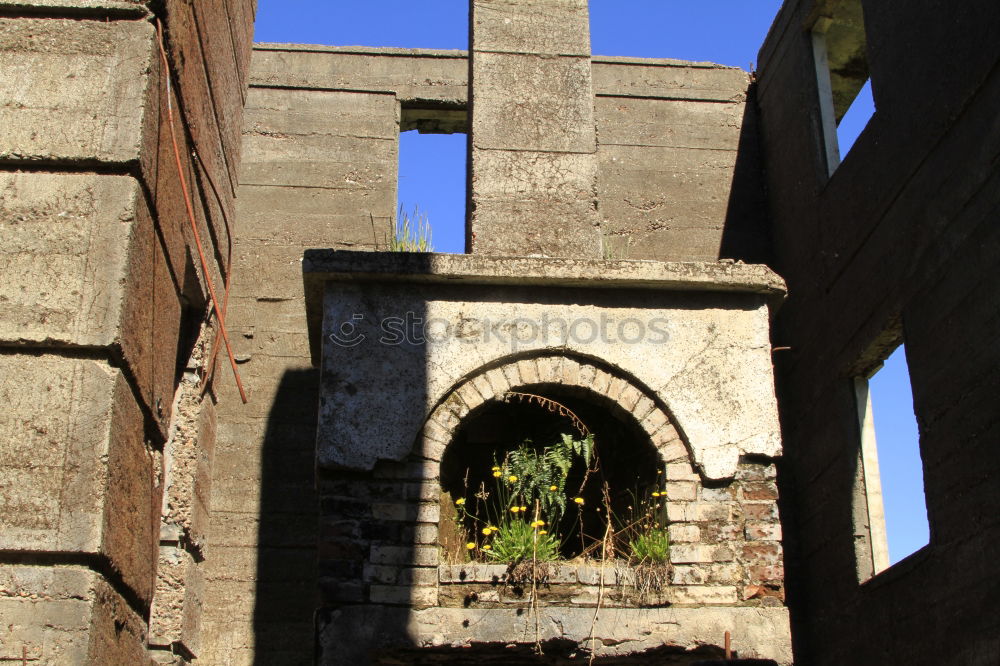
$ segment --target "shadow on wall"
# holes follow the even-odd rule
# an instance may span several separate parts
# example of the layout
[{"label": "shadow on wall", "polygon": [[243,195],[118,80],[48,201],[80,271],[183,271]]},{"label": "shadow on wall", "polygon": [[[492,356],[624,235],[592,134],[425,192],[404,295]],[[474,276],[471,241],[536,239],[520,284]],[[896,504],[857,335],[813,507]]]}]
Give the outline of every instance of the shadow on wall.
[{"label": "shadow on wall", "polygon": [[261,479],[255,601],[253,617],[255,664],[312,664],[315,640],[313,618],[317,605],[318,576],[317,553],[318,505],[315,489],[314,470],[319,371],[315,369],[294,369],[283,372],[267,421],[261,455]]},{"label": "shadow on wall", "polygon": [[[437,516],[427,512],[437,508],[438,496],[423,497],[424,477],[439,466],[420,459],[413,441],[407,443],[403,460],[385,460],[402,450],[385,440],[382,424],[419,415],[422,424],[427,400],[427,350],[423,335],[428,314],[420,298],[400,300],[389,295],[379,282],[329,283],[325,298],[315,295],[316,306],[322,301],[324,328],[321,338],[321,372],[309,373],[310,384],[295,386],[293,410],[310,410],[309,422],[314,425],[318,410],[324,432],[309,441],[311,458],[300,461],[298,474],[312,486],[314,469],[318,500],[317,578],[312,584],[319,594],[296,587],[297,603],[310,603],[310,623],[315,609],[315,625],[310,624],[310,648],[315,645],[315,664],[375,664],[373,655],[388,645],[408,644],[408,608],[427,604],[426,589],[412,586],[428,576],[437,579]],[[429,254],[405,253],[407,265],[414,273],[431,273]],[[390,365],[395,371],[384,385],[373,368]],[[338,631],[339,627],[358,627],[357,618],[368,612],[379,621],[362,621],[360,631]],[[365,458],[377,457],[373,469],[365,469]],[[291,576],[295,586],[305,584],[306,576]],[[280,554],[269,565],[282,566]],[[281,454],[272,447],[269,461]],[[374,418],[355,418],[369,412]],[[346,468],[357,461],[357,469]]]},{"label": "shadow on wall", "polygon": [[746,263],[771,263],[772,253],[768,222],[768,213],[759,141],[756,83],[752,83],[748,89],[729,197],[718,258],[740,260]]}]

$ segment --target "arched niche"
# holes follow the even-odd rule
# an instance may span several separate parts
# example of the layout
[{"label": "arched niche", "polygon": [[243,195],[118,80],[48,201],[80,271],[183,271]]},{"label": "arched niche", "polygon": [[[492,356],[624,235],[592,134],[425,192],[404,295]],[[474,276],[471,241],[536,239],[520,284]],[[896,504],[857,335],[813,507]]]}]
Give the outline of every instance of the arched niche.
[{"label": "arched niche", "polygon": [[[434,411],[424,427],[417,452],[423,457],[440,461],[441,503],[441,541],[446,551],[460,547],[467,534],[475,534],[475,519],[465,519],[465,531],[454,526],[456,500],[469,507],[484,505],[482,491],[495,491],[492,469],[510,451],[529,440],[538,448],[555,441],[564,433],[582,437],[581,427],[594,434],[597,468],[586,473],[582,465],[574,465],[566,482],[567,495],[583,499],[583,506],[569,506],[560,554],[565,560],[580,555],[597,556],[592,544],[599,543],[605,527],[608,507],[618,519],[639,513],[639,503],[649,502],[650,492],[663,488],[667,463],[690,460],[688,451],[667,410],[648,389],[626,375],[591,359],[548,354],[511,359],[480,371],[456,385]],[[657,501],[664,525],[667,499]]]}]

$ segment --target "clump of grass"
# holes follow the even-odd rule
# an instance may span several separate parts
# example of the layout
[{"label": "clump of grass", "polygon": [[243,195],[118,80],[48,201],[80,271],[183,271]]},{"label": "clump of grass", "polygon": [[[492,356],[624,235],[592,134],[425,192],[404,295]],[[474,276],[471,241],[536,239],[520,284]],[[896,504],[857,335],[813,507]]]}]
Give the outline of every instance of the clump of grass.
[{"label": "clump of grass", "polygon": [[665,563],[669,561],[670,545],[667,529],[662,528],[651,528],[640,533],[629,541],[629,549],[633,560],[642,563]]},{"label": "clump of grass", "polygon": [[609,229],[602,227],[600,235],[602,258],[610,261],[625,260],[629,258],[629,253],[631,246],[631,237],[621,234],[616,234]]},{"label": "clump of grass", "polygon": [[494,534],[487,551],[484,545],[484,551],[489,558],[502,562],[516,563],[524,560],[553,561],[559,557],[559,541],[555,536],[541,529],[541,525],[518,519],[503,522]]},{"label": "clump of grass", "polygon": [[432,252],[433,248],[431,240],[432,235],[430,225],[425,213],[421,213],[415,206],[412,216],[404,211],[401,205],[399,209],[395,227],[395,234],[388,242],[388,250],[392,252]]}]

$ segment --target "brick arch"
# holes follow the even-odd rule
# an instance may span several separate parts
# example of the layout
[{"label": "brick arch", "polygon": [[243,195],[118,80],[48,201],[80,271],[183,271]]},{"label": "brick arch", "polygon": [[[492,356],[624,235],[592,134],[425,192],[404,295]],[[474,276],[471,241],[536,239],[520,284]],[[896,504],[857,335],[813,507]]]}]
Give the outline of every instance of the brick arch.
[{"label": "brick arch", "polygon": [[542,385],[563,387],[584,397],[598,396],[620,417],[634,421],[647,436],[659,455],[662,463],[689,462],[693,459],[668,409],[655,395],[638,381],[595,360],[564,354],[546,354],[511,359],[483,368],[455,384],[435,408],[425,422],[417,441],[416,453],[422,458],[440,462],[463,420],[472,412],[489,401],[499,399],[508,391]]}]

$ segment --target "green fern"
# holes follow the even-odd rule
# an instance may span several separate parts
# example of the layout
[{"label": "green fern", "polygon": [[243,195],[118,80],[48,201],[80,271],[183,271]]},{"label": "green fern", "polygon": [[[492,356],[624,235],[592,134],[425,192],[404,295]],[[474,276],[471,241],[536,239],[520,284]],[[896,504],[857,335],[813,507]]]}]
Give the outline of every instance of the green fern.
[{"label": "green fern", "polygon": [[567,434],[561,434],[561,440],[540,450],[532,446],[531,440],[527,440],[517,449],[509,453],[505,462],[505,472],[513,481],[513,496],[522,498],[528,504],[538,503],[541,514],[552,524],[556,524],[565,511],[567,501],[565,483],[575,461],[580,460],[589,468],[593,449],[593,434],[577,441]]}]

